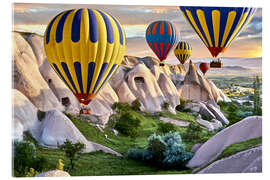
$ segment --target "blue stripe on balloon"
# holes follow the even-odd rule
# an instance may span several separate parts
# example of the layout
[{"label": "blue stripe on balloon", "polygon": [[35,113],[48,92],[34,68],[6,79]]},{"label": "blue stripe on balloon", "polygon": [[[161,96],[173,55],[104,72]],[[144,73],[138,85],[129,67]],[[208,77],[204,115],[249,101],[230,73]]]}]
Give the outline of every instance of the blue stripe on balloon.
[{"label": "blue stripe on balloon", "polygon": [[118,64],[114,64],[110,70],[107,76],[103,82],[102,84],[97,91],[97,94],[99,92],[107,80],[110,76],[113,71],[117,65]]},{"label": "blue stripe on balloon", "polygon": [[96,82],[93,90],[92,93],[94,93],[102,78],[104,73],[105,73],[106,68],[107,70],[108,63],[104,63],[101,68],[98,78]]},{"label": "blue stripe on balloon", "polygon": [[191,9],[191,13],[194,20],[198,28],[205,40],[207,44],[206,44],[208,48],[210,45],[207,39],[204,31],[199,20],[196,11],[197,13],[197,9]]},{"label": "blue stripe on balloon", "polygon": [[63,15],[58,23],[56,31],[56,42],[59,43],[62,41],[63,35],[63,29],[65,21],[68,15],[71,11],[72,11],[74,10],[70,10],[68,11]]},{"label": "blue stripe on balloon", "polygon": [[75,85],[73,81],[70,73],[68,67],[66,63],[62,62],[61,63],[62,67],[65,73],[73,88],[76,92],[77,94],[78,92]]},{"label": "blue stripe on balloon", "polygon": [[101,11],[98,10],[98,11],[101,15],[102,16],[106,26],[107,34],[107,40],[109,43],[113,43],[114,41],[114,33],[110,20],[107,15],[106,15]]},{"label": "blue stripe on balloon", "polygon": [[88,65],[88,74],[87,79],[88,77],[87,82],[87,94],[89,94],[90,89],[93,77],[93,76],[95,69],[95,62],[90,62]]},{"label": "blue stripe on balloon", "polygon": [[123,45],[123,35],[122,30],[117,20],[112,16],[111,16],[114,20],[118,28],[118,29],[120,40],[121,45]]},{"label": "blue stripe on balloon", "polygon": [[48,44],[50,39],[50,34],[52,26],[54,22],[58,16],[64,13],[63,11],[62,13],[60,13],[56,16],[55,16],[48,26],[48,28],[46,34],[46,44]]},{"label": "blue stripe on balloon", "polygon": [[89,23],[89,35],[90,41],[94,43],[98,41],[98,35],[99,37],[98,29],[98,25],[95,13],[92,11],[94,10],[88,9]]},{"label": "blue stripe on balloon", "polygon": [[213,10],[208,8],[205,8],[204,11],[205,18],[207,27],[209,32],[210,37],[213,47],[217,47],[219,46],[215,44],[214,32],[213,28],[212,13]]},{"label": "blue stripe on balloon", "polygon": [[78,42],[80,39],[80,29],[81,19],[82,9],[80,9],[77,11],[76,12],[73,18],[71,33],[71,40],[74,42]]},{"label": "blue stripe on balloon", "polygon": [[224,48],[225,47],[231,37],[237,26],[240,20],[240,19],[243,15],[243,10],[241,11],[237,10],[239,11],[236,11],[236,17],[235,18],[232,26],[226,40],[224,44]]},{"label": "blue stripe on balloon", "polygon": [[61,78],[71,91],[73,90],[71,88],[63,76],[58,67],[54,62],[53,65],[55,69],[60,76]]},{"label": "blue stripe on balloon", "polygon": [[220,23],[219,38],[219,42],[217,47],[221,47],[222,41],[224,34],[227,22],[228,14],[228,12],[223,12],[223,13],[220,17]]},{"label": "blue stripe on balloon", "polygon": [[75,70],[78,84],[79,84],[80,90],[82,94],[84,92],[83,88],[82,77],[81,70],[81,66],[80,62],[75,62],[74,65]]}]

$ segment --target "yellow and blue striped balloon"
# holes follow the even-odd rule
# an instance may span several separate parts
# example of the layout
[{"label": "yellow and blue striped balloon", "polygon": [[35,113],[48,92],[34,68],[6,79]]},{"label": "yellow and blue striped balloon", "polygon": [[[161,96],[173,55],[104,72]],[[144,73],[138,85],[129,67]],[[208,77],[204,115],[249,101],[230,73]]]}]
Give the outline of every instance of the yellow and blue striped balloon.
[{"label": "yellow and blue striped balloon", "polygon": [[63,12],[54,17],[48,25],[44,35],[44,45],[46,54],[49,62],[54,70],[81,103],[87,105],[96,95],[113,74],[121,63],[126,49],[126,39],[124,31],[118,20],[112,16],[104,12],[99,10],[83,8],[84,9],[74,9]]},{"label": "yellow and blue striped balloon", "polygon": [[217,57],[220,52],[224,52],[230,45],[235,38],[239,35],[252,18],[257,8],[241,7],[209,7],[187,6],[181,6],[180,9],[182,13],[186,19],[203,42],[207,47],[211,53],[213,57]]},{"label": "yellow and blue striped balloon", "polygon": [[177,58],[181,63],[182,64],[184,64],[188,59],[191,55],[192,51],[192,49],[191,45],[184,41],[180,41],[174,50],[174,53]]}]

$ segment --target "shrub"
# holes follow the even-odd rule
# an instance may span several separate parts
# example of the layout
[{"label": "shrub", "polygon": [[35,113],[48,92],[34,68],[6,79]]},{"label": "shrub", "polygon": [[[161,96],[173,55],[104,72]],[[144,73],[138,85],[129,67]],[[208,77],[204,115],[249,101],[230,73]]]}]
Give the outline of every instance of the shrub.
[{"label": "shrub", "polygon": [[162,106],[162,109],[167,110],[169,109],[170,104],[166,101],[165,100]]},{"label": "shrub", "polygon": [[133,101],[131,105],[131,109],[135,111],[140,111],[141,104],[138,98],[137,99]]},{"label": "shrub", "polygon": [[172,131],[172,132],[176,131],[176,129],[175,125],[174,125],[170,123],[159,123],[158,126],[158,131],[164,134],[169,132]]},{"label": "shrub", "polygon": [[36,151],[37,151],[35,145],[32,143],[28,141],[21,141],[15,140],[13,143],[13,158],[14,156],[13,162],[14,172],[14,176],[20,177],[21,176],[27,176],[27,173],[29,176],[29,172],[31,175],[30,168],[32,168],[36,171],[42,171],[46,164],[47,164],[47,160],[43,157],[41,156],[37,156]]},{"label": "shrub", "polygon": [[184,144],[182,144],[182,140],[180,134],[177,132],[171,132],[167,133],[163,136],[155,135],[157,134],[152,134],[148,139],[148,143],[147,148],[143,150],[138,148],[129,150],[126,157],[146,162],[159,167],[168,169],[181,169],[186,168],[185,166],[190,159],[192,158],[192,154],[190,152],[186,152]]},{"label": "shrub", "polygon": [[115,129],[119,131],[121,134],[132,137],[137,137],[138,135],[138,129],[140,125],[140,120],[138,118],[128,111],[123,113],[122,114],[119,119],[116,120]]},{"label": "shrub", "polygon": [[202,133],[201,135],[202,130],[201,126],[193,123],[190,123],[188,127],[187,128],[186,132],[183,137],[184,137],[184,139],[192,141],[196,140],[201,139],[202,135]]},{"label": "shrub", "polygon": [[174,108],[178,111],[183,112],[185,111],[184,107],[185,109],[185,104],[192,101],[187,100],[187,102],[184,98],[180,97],[180,104],[175,107],[177,108]]},{"label": "shrub", "polygon": [[132,108],[130,106],[126,101],[125,103],[121,102],[116,102],[112,105],[112,109],[119,113],[128,111]]},{"label": "shrub", "polygon": [[67,139],[66,140],[63,144],[59,146],[59,149],[64,151],[65,152],[65,156],[70,159],[71,170],[73,170],[75,165],[74,162],[74,161],[79,159],[80,157],[79,155],[85,147],[85,144],[81,143],[82,142],[73,143]]}]

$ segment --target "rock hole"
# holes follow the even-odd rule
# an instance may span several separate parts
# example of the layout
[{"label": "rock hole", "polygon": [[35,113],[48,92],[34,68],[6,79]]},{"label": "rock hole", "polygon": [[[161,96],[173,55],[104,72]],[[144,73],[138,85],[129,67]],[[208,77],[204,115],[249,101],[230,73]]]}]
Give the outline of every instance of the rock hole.
[{"label": "rock hole", "polygon": [[134,79],[136,84],[137,83],[144,84],[144,78],[142,77],[135,77]]},{"label": "rock hole", "polygon": [[48,83],[51,83],[53,81],[50,79],[48,79]]},{"label": "rock hole", "polygon": [[67,107],[71,104],[69,98],[67,97],[65,97],[61,99],[62,101],[62,106],[63,104],[66,108]]}]

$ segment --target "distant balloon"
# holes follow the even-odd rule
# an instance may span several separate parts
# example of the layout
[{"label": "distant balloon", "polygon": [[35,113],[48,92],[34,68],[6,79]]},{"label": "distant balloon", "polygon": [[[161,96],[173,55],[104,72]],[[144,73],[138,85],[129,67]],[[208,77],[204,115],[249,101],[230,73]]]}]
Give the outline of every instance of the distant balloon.
[{"label": "distant balloon", "polygon": [[99,10],[83,8],[84,9],[74,9],[63,12],[54,17],[48,25],[44,37],[44,45],[46,54],[49,62],[54,70],[76,97],[80,103],[87,105],[100,91],[116,70],[121,63],[126,49],[126,40],[124,31],[118,20],[112,16],[104,12]]},{"label": "distant balloon", "polygon": [[153,51],[159,59],[161,62],[165,60],[170,52],[173,48],[175,44],[176,40],[177,32],[176,34],[176,29],[172,23],[168,21],[155,21],[149,25],[146,31],[146,40],[149,46]]},{"label": "distant balloon", "polygon": [[203,63],[205,62],[201,63],[200,63],[199,67],[200,69],[203,73],[205,76],[205,73],[209,70],[209,66],[208,63]]},{"label": "distant balloon", "polygon": [[186,19],[200,38],[204,43],[211,53],[213,57],[217,57],[220,52],[224,52],[230,45],[232,42],[241,32],[250,21],[252,18],[257,8],[241,7],[210,7],[188,6],[181,6],[180,9],[182,13]]},{"label": "distant balloon", "polygon": [[184,64],[188,59],[191,55],[192,50],[191,45],[186,42],[182,41],[180,41],[174,50],[174,53],[177,58],[181,63],[182,64]]}]

